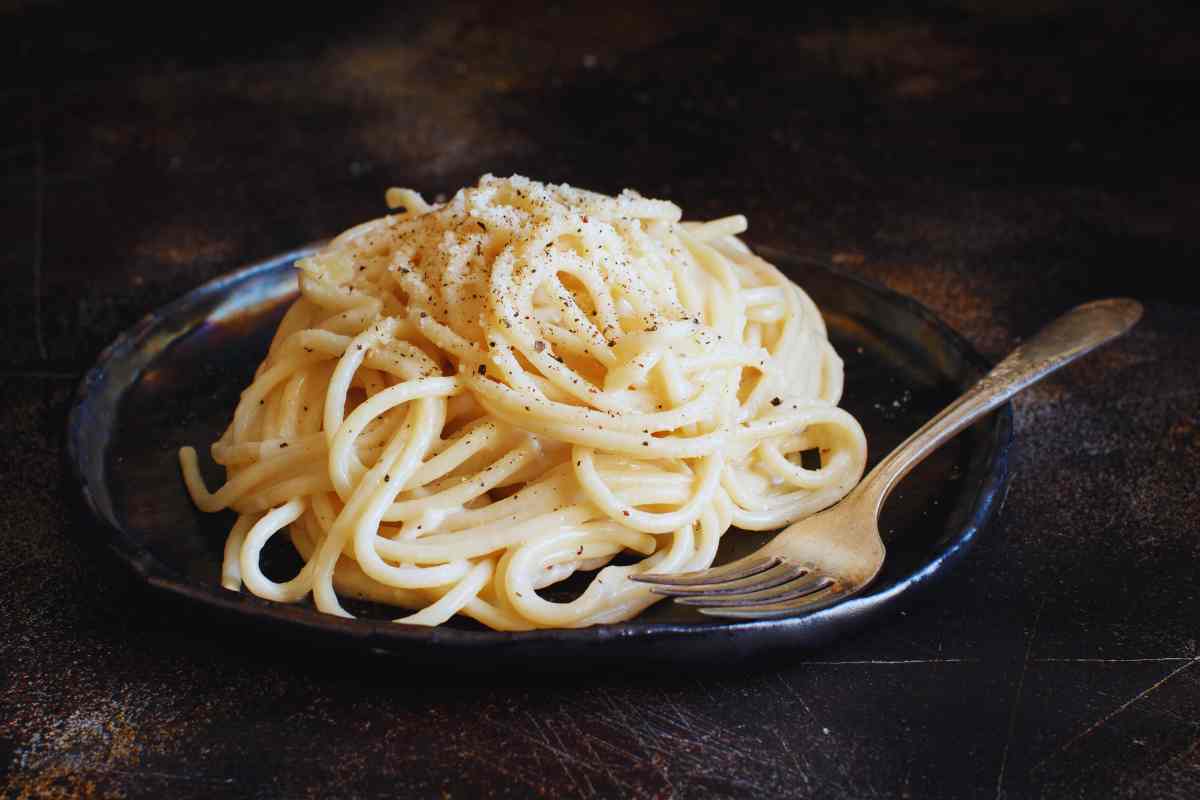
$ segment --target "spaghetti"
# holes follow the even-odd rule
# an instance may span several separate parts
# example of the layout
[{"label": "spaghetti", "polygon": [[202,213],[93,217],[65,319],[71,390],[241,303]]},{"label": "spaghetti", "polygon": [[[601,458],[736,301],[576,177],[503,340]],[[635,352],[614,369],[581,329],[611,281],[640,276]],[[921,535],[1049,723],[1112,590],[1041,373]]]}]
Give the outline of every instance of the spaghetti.
[{"label": "spaghetti", "polygon": [[[412,190],[388,190],[389,215],[347,230],[316,254],[298,261],[300,295],[281,322],[264,360],[211,454],[228,472],[225,485],[209,493],[191,447],[179,451],[183,474],[194,503],[204,512],[232,508],[238,516],[225,545],[222,584],[278,602],[311,598],[321,612],[350,617],[339,597],[356,597],[412,610],[397,622],[437,626],[459,613],[498,630],[583,626],[629,619],[660,598],[628,574],[696,570],[711,565],[720,539],[731,526],[754,531],[778,528],[833,504],[857,483],[866,461],[865,438],[856,420],[838,407],[843,370],[812,300],[735,237],[747,227],[741,215],[703,223],[680,222],[680,208],[627,191],[616,197],[514,177],[487,176],[444,203],[430,206]],[[292,579],[280,583],[265,576],[259,561],[266,542],[285,529],[305,565]],[[576,572],[598,570],[581,595],[556,603],[538,593]],[[819,466],[804,467],[802,452],[819,451]],[[642,557],[632,563],[609,563],[622,553]]]}]

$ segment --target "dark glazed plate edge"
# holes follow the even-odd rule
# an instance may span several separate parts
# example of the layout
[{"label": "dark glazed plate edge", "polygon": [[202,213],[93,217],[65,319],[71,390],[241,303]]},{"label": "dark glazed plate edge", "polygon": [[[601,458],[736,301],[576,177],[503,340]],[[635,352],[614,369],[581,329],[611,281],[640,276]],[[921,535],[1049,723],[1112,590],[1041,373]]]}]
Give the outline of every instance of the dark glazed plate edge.
[{"label": "dark glazed plate edge", "polygon": [[[146,586],[219,612],[228,620],[271,630],[292,639],[405,656],[414,662],[441,663],[474,652],[510,664],[548,658],[557,663],[582,655],[607,662],[638,658],[656,662],[719,661],[729,663],[780,649],[817,647],[892,612],[901,602],[958,563],[1000,509],[1007,488],[1012,437],[1012,408],[1007,403],[990,417],[986,451],[973,461],[972,468],[981,472],[972,483],[974,498],[969,516],[941,550],[924,565],[882,592],[868,592],[810,616],[778,620],[682,623],[633,621],[585,628],[508,632],[424,627],[326,616],[308,608],[268,602],[247,594],[191,584],[122,527],[112,511],[104,465],[111,426],[89,424],[108,410],[114,417],[123,389],[134,384],[138,373],[127,361],[154,331],[171,320],[186,319],[191,311],[256,275],[284,268],[319,246],[319,242],[268,258],[215,278],[143,318],[104,349],[80,381],[67,418],[67,458],[88,510],[105,528],[107,546]],[[778,264],[795,263],[824,270],[923,320],[959,353],[964,362],[982,374],[990,364],[963,338],[917,301],[829,264],[788,254],[779,248],[757,247],[756,251]],[[126,383],[113,385],[114,372],[126,378]]]}]

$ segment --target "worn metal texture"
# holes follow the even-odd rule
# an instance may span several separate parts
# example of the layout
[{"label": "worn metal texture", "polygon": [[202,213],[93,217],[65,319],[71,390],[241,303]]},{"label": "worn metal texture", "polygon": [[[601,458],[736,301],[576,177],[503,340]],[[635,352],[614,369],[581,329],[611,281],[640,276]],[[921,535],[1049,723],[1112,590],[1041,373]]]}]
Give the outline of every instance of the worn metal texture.
[{"label": "worn metal texture", "polygon": [[[997,797],[1200,796],[1200,304],[1183,287],[1200,254],[1196,20],[1128,5],[947,3],[925,11],[847,12],[838,3],[752,17],[705,3],[677,9],[629,4],[459,4],[397,12],[343,3],[252,22],[242,14],[171,7],[123,21],[109,7],[22,1],[0,11],[0,260],[4,313],[0,374],[0,795],[15,797]],[[413,669],[398,659],[321,649],[220,626],[205,612],[147,594],[78,532],[91,526],[63,461],[62,427],[75,382],[105,344],[147,312],[222,271],[333,233],[380,211],[388,184],[447,193],[489,171],[673,198],[694,218],[746,212],[752,241],[827,260],[917,298],[993,358],[1061,311],[1084,300],[1121,293],[1144,301],[1147,316],[1128,337],[1043,382],[1017,401],[1011,490],[999,521],[954,574],[902,613],[835,645],[723,669],[720,663],[656,674],[635,667],[554,674]]]}]

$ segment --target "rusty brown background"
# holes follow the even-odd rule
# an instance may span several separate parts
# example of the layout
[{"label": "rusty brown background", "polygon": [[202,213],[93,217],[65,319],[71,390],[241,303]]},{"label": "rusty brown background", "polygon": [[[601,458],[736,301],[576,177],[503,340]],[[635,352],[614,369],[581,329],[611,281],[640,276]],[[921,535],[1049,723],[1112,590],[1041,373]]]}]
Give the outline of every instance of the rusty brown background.
[{"label": "rusty brown background", "polygon": [[[1003,3],[980,0],[871,10],[831,3],[755,15],[750,4],[464,4],[378,9],[357,3],[285,8],[259,20],[240,7],[164,5],[135,15],[106,4],[8,3],[0,14],[0,264],[4,309],[0,373],[0,793],[13,797],[1177,797],[1200,797],[1200,307],[1189,283],[1200,250],[1199,41],[1193,16],[1127,4]],[[694,218],[746,212],[753,240],[830,261],[918,298],[994,359],[1067,306],[1102,295],[1129,294],[1146,302],[1147,316],[1131,336],[1042,384],[1018,400],[1013,485],[1000,521],[954,575],[901,615],[838,645],[726,670],[662,674],[480,675],[414,672],[395,660],[328,652],[214,627],[206,614],[144,594],[95,547],[62,458],[62,426],[75,382],[104,345],[143,314],[212,276],[379,214],[387,185],[448,193],[488,171],[673,198]]]}]

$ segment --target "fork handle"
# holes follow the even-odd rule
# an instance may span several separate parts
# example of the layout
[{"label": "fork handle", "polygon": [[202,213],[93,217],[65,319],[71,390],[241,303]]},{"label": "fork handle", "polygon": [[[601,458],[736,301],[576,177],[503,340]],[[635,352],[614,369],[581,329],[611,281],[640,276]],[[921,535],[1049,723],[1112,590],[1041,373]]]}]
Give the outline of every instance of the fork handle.
[{"label": "fork handle", "polygon": [[1019,346],[964,394],[916,431],[880,462],[862,482],[863,490],[877,493],[877,503],[881,505],[896,484],[927,456],[963,429],[1016,394],[1058,369],[1128,331],[1142,316],[1142,305],[1135,300],[1118,298],[1094,301],[1075,307],[1046,326],[1036,335]]}]

